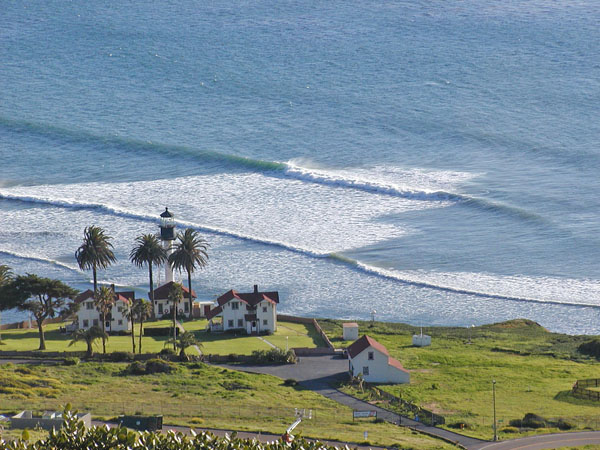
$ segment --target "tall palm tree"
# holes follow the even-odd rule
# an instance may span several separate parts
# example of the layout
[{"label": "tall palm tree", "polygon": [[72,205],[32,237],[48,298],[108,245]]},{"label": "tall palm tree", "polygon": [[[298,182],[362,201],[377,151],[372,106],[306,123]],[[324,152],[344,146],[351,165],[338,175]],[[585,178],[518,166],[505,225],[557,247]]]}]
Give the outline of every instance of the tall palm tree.
[{"label": "tall palm tree", "polygon": [[79,266],[83,270],[92,270],[93,274],[94,293],[96,296],[97,290],[97,268],[106,268],[117,260],[113,252],[113,246],[110,241],[111,237],[105,234],[105,232],[102,228],[95,226],[90,226],[85,228],[83,242],[76,252],[75,256]]},{"label": "tall palm tree", "polygon": [[150,300],[154,306],[153,265],[159,265],[163,263],[167,260],[168,256],[165,249],[161,245],[157,237],[152,234],[147,234],[136,237],[136,245],[132,250],[129,257],[131,262],[140,268],[147,263],[149,271],[150,293]]},{"label": "tall palm tree", "polygon": [[207,250],[209,245],[195,230],[187,229],[183,232],[178,234],[174,252],[169,257],[169,263],[176,269],[180,270],[185,269],[188,275],[189,303],[189,309],[190,319],[192,316],[192,295],[191,274],[198,268],[202,268],[206,266],[208,261],[208,257]]},{"label": "tall palm tree", "polygon": [[184,361],[188,359],[185,352],[188,347],[195,346],[201,347],[202,345],[197,340],[194,334],[188,331],[186,331],[179,336],[177,339],[171,338],[164,343],[165,347],[168,345],[173,344],[176,350],[179,350],[179,356],[182,361]]},{"label": "tall palm tree", "polygon": [[[179,303],[183,298],[183,289],[180,283],[173,283],[170,290],[168,295],[168,299],[171,303],[173,326],[172,330],[173,334],[173,341],[175,341],[177,336],[177,307]],[[176,350],[175,344],[174,349]]]},{"label": "tall palm tree", "polygon": [[[13,275],[12,271],[10,267],[6,265],[0,265],[0,290],[8,285],[13,279]],[[0,332],[0,343],[2,343],[2,338]],[[0,297],[2,297],[5,295],[0,292]],[[2,305],[0,305],[0,312],[2,309]],[[1,319],[0,324],[1,326]]]},{"label": "tall palm tree", "polygon": [[88,329],[78,329],[73,333],[71,342],[68,344],[71,346],[80,341],[85,341],[87,345],[86,355],[88,358],[93,356],[93,346],[94,342],[98,339],[108,339],[108,335],[98,326],[94,326]]},{"label": "tall palm tree", "polygon": [[[94,301],[96,308],[100,314],[100,318],[102,323],[101,328],[102,331],[105,331],[106,325],[106,316],[111,312],[113,304],[115,303],[115,293],[113,289],[106,286],[102,286],[98,291]],[[103,353],[106,353],[106,345],[105,347],[106,338],[102,336],[103,349]]]},{"label": "tall palm tree", "polygon": [[134,303],[134,311],[139,322],[140,323],[139,334],[138,350],[141,355],[142,352],[142,347],[143,325],[144,321],[152,317],[153,311],[153,305],[148,301],[144,299],[140,299]]}]

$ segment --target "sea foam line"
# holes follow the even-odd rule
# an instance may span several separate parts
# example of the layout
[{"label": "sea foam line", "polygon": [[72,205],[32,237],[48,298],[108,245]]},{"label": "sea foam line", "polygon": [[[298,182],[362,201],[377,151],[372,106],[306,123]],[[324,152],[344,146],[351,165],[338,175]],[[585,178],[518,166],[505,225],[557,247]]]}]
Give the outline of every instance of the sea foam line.
[{"label": "sea foam line", "polygon": [[76,272],[80,272],[80,269],[76,266],[65,263],[52,259],[41,257],[41,256],[25,254],[17,252],[6,250],[0,249],[0,253],[18,258],[23,259],[40,262],[57,266]]},{"label": "sea foam line", "polygon": [[[356,260],[336,253],[319,252],[311,249],[307,249],[280,241],[264,239],[220,228],[203,225],[199,225],[189,221],[175,220],[176,224],[192,228],[196,230],[208,232],[233,238],[276,247],[315,258],[332,260],[349,266],[364,273],[375,276],[413,286],[466,295],[512,301],[560,305],[567,306],[600,308],[600,305],[523,297],[485,292],[436,284],[429,282],[402,277],[392,271],[367,265]],[[31,202],[65,208],[82,209],[88,209],[119,217],[138,220],[152,223],[156,223],[156,216],[128,211],[116,207],[95,203],[85,203],[68,200],[47,199],[43,197],[14,195],[0,192],[0,198],[16,201]],[[26,255],[4,252],[12,255],[56,264],[79,272],[79,269],[60,262]]]}]

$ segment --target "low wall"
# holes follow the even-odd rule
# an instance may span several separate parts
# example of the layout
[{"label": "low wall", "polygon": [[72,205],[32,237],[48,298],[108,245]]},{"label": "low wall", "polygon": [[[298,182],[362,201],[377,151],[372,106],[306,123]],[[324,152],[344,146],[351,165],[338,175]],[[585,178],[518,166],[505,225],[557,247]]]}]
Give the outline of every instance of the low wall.
[{"label": "low wall", "polygon": [[297,356],[322,356],[329,355],[340,354],[343,352],[339,351],[339,352],[333,349],[326,347],[314,348],[303,347],[299,348],[291,348]]},{"label": "low wall", "polygon": [[[37,323],[34,318],[31,321],[31,328],[29,325],[29,320],[20,322],[12,323],[8,324],[0,325],[0,330],[19,329],[37,329]],[[44,320],[43,324],[45,325],[64,322],[65,320],[61,318],[55,318],[49,319]]]}]

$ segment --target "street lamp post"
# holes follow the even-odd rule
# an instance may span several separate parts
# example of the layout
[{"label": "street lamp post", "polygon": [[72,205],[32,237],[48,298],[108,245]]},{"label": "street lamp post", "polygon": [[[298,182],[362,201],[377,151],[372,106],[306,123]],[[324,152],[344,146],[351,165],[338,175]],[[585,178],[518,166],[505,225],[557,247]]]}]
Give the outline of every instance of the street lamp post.
[{"label": "street lamp post", "polygon": [[496,381],[492,379],[493,393],[493,407],[494,425],[493,423],[494,434],[493,441],[497,441],[497,432],[496,411],[496,400],[495,389]]}]

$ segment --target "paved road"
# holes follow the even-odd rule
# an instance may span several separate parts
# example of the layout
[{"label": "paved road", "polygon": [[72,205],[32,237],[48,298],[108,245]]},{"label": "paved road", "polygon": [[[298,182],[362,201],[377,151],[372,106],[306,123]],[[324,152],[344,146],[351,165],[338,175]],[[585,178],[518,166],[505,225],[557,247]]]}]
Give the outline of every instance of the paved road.
[{"label": "paved road", "polygon": [[283,379],[293,378],[303,386],[337,402],[356,410],[377,410],[377,417],[392,423],[411,427],[421,432],[470,448],[478,448],[487,442],[468,437],[440,428],[422,425],[423,424],[362,401],[341,392],[331,387],[333,383],[347,378],[348,363],[347,359],[337,356],[313,356],[309,357],[301,357],[297,365],[227,365],[223,366],[235,370],[270,374]]},{"label": "paved road", "polygon": [[600,445],[600,432],[591,432],[572,432],[555,434],[541,435],[492,443],[487,443],[477,449],[482,450],[514,450],[518,449],[529,450],[534,450],[551,449],[569,447],[581,447],[587,445]]}]

